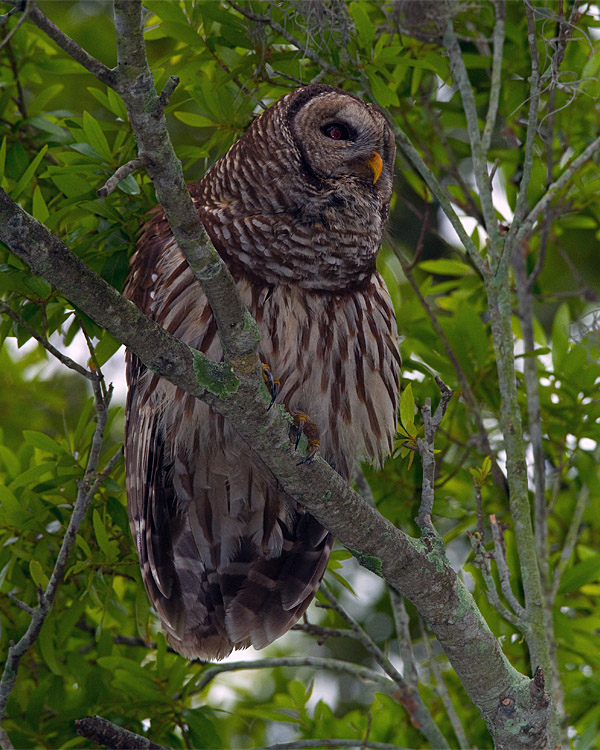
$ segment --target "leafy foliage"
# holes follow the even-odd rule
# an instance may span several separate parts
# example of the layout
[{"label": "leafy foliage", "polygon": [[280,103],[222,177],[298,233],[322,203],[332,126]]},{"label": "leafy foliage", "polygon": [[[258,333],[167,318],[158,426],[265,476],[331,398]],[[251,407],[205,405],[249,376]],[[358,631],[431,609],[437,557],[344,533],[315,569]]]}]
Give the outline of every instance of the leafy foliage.
[{"label": "leafy foliage", "polygon": [[[347,674],[286,667],[223,675],[201,688],[207,665],[190,663],[168,649],[147,604],[127,523],[123,468],[120,464],[103,483],[79,532],[64,581],[38,640],[23,660],[3,725],[16,747],[86,747],[74,732],[73,720],[96,713],[169,747],[250,747],[290,738],[362,738],[416,748],[428,745],[410,721],[410,707]],[[486,255],[479,197],[474,187],[465,112],[426,2],[417,23],[402,3],[260,1],[238,7],[220,2],[147,2],[146,41],[158,91],[173,74],[181,80],[167,108],[173,139],[187,178],[196,180],[235,141],[261,109],[296,86],[318,79],[374,99],[406,133],[466,219],[477,247]],[[490,604],[466,534],[478,532],[476,484],[481,491],[485,518],[494,513],[502,524],[514,596],[523,595],[505,485],[497,478],[504,468],[498,378],[485,285],[476,268],[449,236],[429,188],[400,153],[398,180],[380,266],[394,300],[403,342],[404,382],[397,450],[380,473],[364,467],[378,509],[413,536],[422,480],[421,465],[413,450],[422,433],[421,406],[440,400],[433,373],[456,391],[437,438],[436,524],[489,625],[517,670],[530,672],[527,649],[518,629]],[[600,324],[598,316],[600,225],[598,160],[586,163],[551,203],[538,231],[523,249],[527,272],[540,269],[531,291],[535,352],[526,349],[522,317],[512,316],[521,411],[530,440],[524,363],[534,359],[539,387],[551,580],[558,570],[553,611],[557,657],[571,737],[581,749],[599,743],[599,710],[600,460]],[[92,367],[103,367],[115,353],[119,344],[5,248],[0,248],[2,307],[0,366],[0,601],[2,653],[25,632],[30,618],[7,594],[32,607],[50,575],[85,468],[94,429],[94,406],[79,378],[53,366],[31,331],[64,350],[83,331],[92,349]],[[95,194],[120,165],[137,155],[123,102],[26,21],[0,52],[0,186],[116,288],[122,289],[140,221],[154,203],[151,183],[143,172],[127,177],[106,200]],[[564,26],[558,13],[564,3],[534,3],[541,80],[540,114],[528,199],[533,206],[569,164],[597,135],[600,55],[597,43],[600,20],[584,2],[574,27]],[[522,4],[508,2],[498,115],[492,138],[498,218],[509,225],[523,174],[531,62]],[[440,652],[430,650],[430,635],[409,603],[409,629],[420,666],[421,696],[452,747],[456,741],[448,700],[473,745],[489,746],[488,732]],[[333,555],[327,580],[377,644],[397,663],[401,655],[394,631],[394,611],[385,587],[339,552]],[[489,105],[494,3],[470,3],[454,21],[481,120]],[[107,64],[114,64],[114,29],[106,4],[39,3],[58,26]],[[268,650],[273,658],[294,654],[326,656],[373,668],[373,655],[352,638],[295,632]],[[100,470],[116,452],[122,418],[118,404],[109,413],[113,428],[103,447]],[[322,628],[346,628],[334,611],[313,608],[308,619]],[[3,28],[3,36],[17,24],[16,14]],[[580,511],[581,533],[572,525]],[[562,61],[555,56],[564,38]]]}]

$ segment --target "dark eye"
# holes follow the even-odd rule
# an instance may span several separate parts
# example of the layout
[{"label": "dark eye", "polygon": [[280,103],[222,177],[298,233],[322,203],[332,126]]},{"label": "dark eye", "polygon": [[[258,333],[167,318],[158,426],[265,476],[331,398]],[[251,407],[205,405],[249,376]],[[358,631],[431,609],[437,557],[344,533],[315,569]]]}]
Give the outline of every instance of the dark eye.
[{"label": "dark eye", "polygon": [[323,131],[325,135],[334,140],[351,140],[350,132],[347,126],[341,123],[332,123],[324,126]]}]

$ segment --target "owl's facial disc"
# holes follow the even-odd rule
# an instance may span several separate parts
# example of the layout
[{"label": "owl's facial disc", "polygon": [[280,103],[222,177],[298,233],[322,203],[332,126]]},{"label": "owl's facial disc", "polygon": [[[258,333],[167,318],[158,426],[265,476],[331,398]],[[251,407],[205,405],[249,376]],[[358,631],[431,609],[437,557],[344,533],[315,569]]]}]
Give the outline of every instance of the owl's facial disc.
[{"label": "owl's facial disc", "polygon": [[382,181],[386,193],[387,183],[391,181],[392,165],[389,161],[388,129],[384,118],[377,110],[366,105],[362,102],[340,92],[329,92],[315,97],[304,104],[294,115],[290,124],[293,136],[304,157],[305,163],[311,173],[322,179],[338,181],[347,178],[358,178],[366,184],[374,185],[379,193],[378,179],[385,173],[388,179]]}]

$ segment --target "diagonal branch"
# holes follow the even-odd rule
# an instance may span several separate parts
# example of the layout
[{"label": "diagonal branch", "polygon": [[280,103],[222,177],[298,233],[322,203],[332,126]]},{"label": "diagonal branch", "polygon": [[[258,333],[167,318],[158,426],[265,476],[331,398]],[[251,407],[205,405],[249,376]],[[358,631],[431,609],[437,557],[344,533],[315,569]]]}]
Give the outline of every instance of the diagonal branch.
[{"label": "diagonal branch", "polygon": [[355,678],[374,683],[380,689],[387,693],[393,693],[396,689],[395,683],[387,677],[373,670],[363,666],[333,658],[307,656],[305,657],[281,657],[267,658],[250,661],[243,661],[222,663],[208,667],[203,673],[192,693],[198,693],[205,689],[218,675],[232,671],[281,667],[291,667],[296,668],[309,667],[319,669],[329,669],[351,675]]},{"label": "diagonal branch", "polygon": [[92,56],[76,42],[55,25],[39,8],[33,5],[29,13],[29,19],[71,57],[79,63],[99,80],[109,86],[114,88],[114,70],[109,68]]}]

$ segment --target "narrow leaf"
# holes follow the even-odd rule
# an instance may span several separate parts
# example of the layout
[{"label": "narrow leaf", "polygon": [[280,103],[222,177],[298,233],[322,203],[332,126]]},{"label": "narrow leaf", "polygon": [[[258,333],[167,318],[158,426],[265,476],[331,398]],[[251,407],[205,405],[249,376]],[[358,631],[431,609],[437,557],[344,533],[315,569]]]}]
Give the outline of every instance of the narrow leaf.
[{"label": "narrow leaf", "polygon": [[106,138],[98,122],[86,111],[84,111],[83,118],[83,128],[89,143],[100,156],[108,161],[112,161],[112,153],[110,149]]}]

